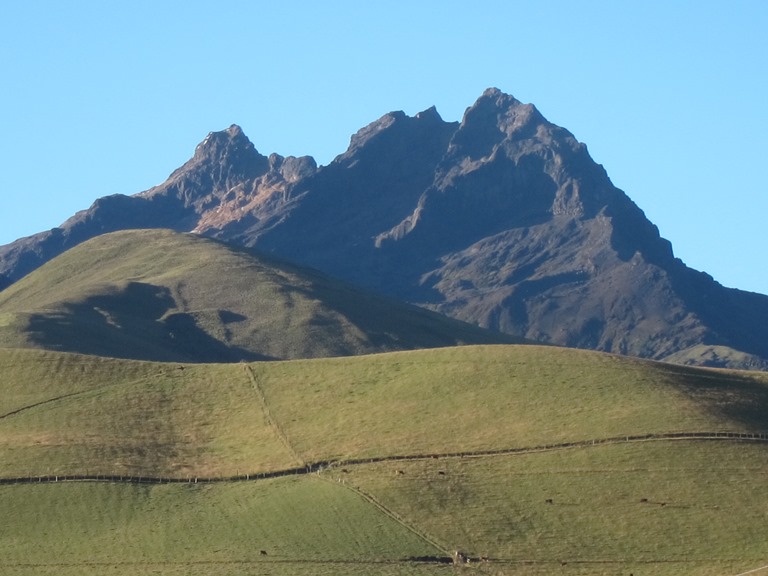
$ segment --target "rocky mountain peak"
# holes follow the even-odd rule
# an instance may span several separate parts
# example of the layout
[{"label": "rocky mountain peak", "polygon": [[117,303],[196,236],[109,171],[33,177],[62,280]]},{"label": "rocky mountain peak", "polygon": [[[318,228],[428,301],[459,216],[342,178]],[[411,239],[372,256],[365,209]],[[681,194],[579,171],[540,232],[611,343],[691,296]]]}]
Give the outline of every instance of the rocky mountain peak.
[{"label": "rocky mountain peak", "polygon": [[524,104],[512,96],[504,93],[495,88],[488,88],[475,103],[466,110],[460,125],[454,136],[449,150],[453,155],[466,156],[473,160],[490,155],[496,146],[506,139],[529,139],[536,136],[540,126],[549,124],[532,104]]},{"label": "rocky mountain peak", "polygon": [[513,96],[502,91],[495,87],[489,87],[484,91],[471,108],[473,108],[487,102],[492,102],[495,107],[504,108],[514,105],[519,105],[522,103]]},{"label": "rocky mountain peak", "polygon": [[317,169],[316,161],[310,156],[295,157],[293,156],[284,157],[273,152],[269,157],[270,173],[278,173],[287,183],[294,183],[315,173]]},{"label": "rocky mountain peak", "polygon": [[478,324],[536,340],[660,359],[673,355],[678,362],[710,362],[696,346],[716,346],[732,349],[730,366],[747,366],[737,354],[748,353],[760,360],[748,366],[768,367],[768,297],[724,289],[707,276],[689,269],[674,257],[671,246],[626,194],[613,185],[606,172],[569,131],[546,120],[535,107],[490,87],[466,111],[461,122],[445,122],[433,106],[411,117],[400,111],[387,113],[352,136],[348,150],[320,169],[311,157],[262,156],[237,125],[209,134],[196,148],[193,157],[161,185],[136,195],[104,197],[57,228],[0,248],[0,290],[50,258],[88,238],[116,229],[161,227],[194,232],[253,247],[393,296]]},{"label": "rocky mountain peak", "polygon": [[401,111],[395,111],[386,114],[358,131],[351,138],[348,153],[364,146],[378,135],[390,128],[396,123],[405,119],[406,117],[405,113]]},{"label": "rocky mountain peak", "polygon": [[443,120],[437,110],[435,106],[432,106],[427,109],[423,111],[416,114],[415,118],[419,120],[427,120],[438,121],[442,122]]},{"label": "rocky mountain peak", "polygon": [[201,143],[197,145],[192,161],[196,163],[220,163],[244,165],[255,163],[264,168],[266,164],[266,158],[259,153],[253,144],[238,125],[233,124],[225,130],[209,133]]},{"label": "rocky mountain peak", "polygon": [[201,143],[197,145],[193,157],[178,169],[172,173],[164,184],[137,195],[151,197],[158,195],[169,195],[183,198],[186,206],[213,195],[218,196],[241,184],[258,178],[268,172],[270,168],[269,159],[258,152],[239,126],[234,124],[225,130],[209,133]]},{"label": "rocky mountain peak", "polygon": [[196,148],[195,155],[209,155],[228,148],[255,148],[250,141],[245,135],[241,127],[233,123],[230,127],[224,130],[210,132]]},{"label": "rocky mountain peak", "polygon": [[364,149],[373,151],[377,153],[384,152],[384,148],[393,146],[404,147],[421,140],[433,138],[444,139],[446,133],[452,133],[459,124],[445,122],[437,111],[436,107],[432,106],[412,117],[401,111],[395,111],[384,115],[360,130],[351,137],[349,149],[337,159],[346,160],[356,156]]}]

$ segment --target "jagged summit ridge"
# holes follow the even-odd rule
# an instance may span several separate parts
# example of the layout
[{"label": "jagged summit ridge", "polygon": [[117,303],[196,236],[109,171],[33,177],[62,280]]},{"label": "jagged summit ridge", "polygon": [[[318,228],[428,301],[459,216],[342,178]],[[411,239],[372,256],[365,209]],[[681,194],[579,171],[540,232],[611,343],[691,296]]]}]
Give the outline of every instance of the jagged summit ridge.
[{"label": "jagged summit ridge", "polygon": [[195,149],[195,155],[216,155],[216,150],[222,147],[233,147],[256,148],[253,144],[247,137],[240,126],[236,124],[233,124],[225,130],[214,132],[216,131],[209,132],[207,136],[199,143]]},{"label": "jagged summit ridge", "polygon": [[172,173],[164,185],[152,189],[139,195],[150,196],[165,192],[164,188],[173,185],[177,186],[179,194],[187,194],[187,188],[192,187],[201,196],[205,196],[209,193],[225,192],[234,187],[240,182],[257,178],[269,170],[268,158],[260,154],[239,126],[233,124],[228,129],[216,132],[210,132],[201,143],[196,146],[193,157],[181,167]]},{"label": "jagged summit ridge", "polygon": [[415,118],[422,120],[428,119],[433,121],[440,122],[444,121],[434,105],[423,111],[416,114]]},{"label": "jagged summit ridge", "polygon": [[406,133],[420,130],[439,129],[447,124],[454,125],[454,123],[445,123],[434,105],[412,117],[401,111],[393,111],[386,114],[357,131],[350,139],[350,144],[346,152],[337,159],[341,160],[352,155],[358,150],[367,146],[383,134],[400,133]]},{"label": "jagged summit ridge", "polygon": [[[451,138],[444,155],[436,170],[433,185],[424,191],[413,211],[391,229],[376,236],[376,245],[381,246],[390,241],[400,241],[421,228],[437,247],[456,240],[456,231],[461,231],[478,238],[495,229],[500,230],[526,222],[545,220],[557,215],[581,218],[589,209],[594,216],[608,201],[607,194],[618,196],[601,168],[591,161],[584,145],[580,143],[567,131],[548,122],[533,105],[522,103],[513,97],[493,88],[488,90],[469,108]],[[582,179],[575,176],[577,163],[582,171],[586,168],[594,180],[604,180],[586,190],[590,196],[584,197]],[[483,225],[473,232],[478,222]]]},{"label": "jagged summit ridge", "polygon": [[0,276],[13,282],[48,259],[86,239],[115,229],[164,227],[203,234],[261,250],[375,290],[486,327],[545,342],[661,359],[674,355],[676,362],[716,362],[704,351],[716,346],[719,365],[768,368],[768,297],[725,289],[706,275],[685,267],[639,207],[611,182],[604,168],[591,158],[585,145],[566,129],[551,123],[536,108],[492,87],[467,108],[460,122],[446,122],[433,106],[411,117],[400,111],[388,113],[351,135],[349,147],[328,165],[319,167],[311,157],[284,157],[278,154],[262,155],[237,125],[209,134],[196,148],[193,157],[160,185],[134,196],[104,197],[54,230],[0,248]]}]

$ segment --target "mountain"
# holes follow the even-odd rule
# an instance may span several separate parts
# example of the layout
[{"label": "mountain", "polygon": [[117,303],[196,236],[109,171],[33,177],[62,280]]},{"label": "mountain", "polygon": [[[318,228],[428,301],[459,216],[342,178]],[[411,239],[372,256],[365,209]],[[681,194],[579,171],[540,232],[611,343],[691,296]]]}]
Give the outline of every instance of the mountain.
[{"label": "mountain", "polygon": [[259,250],[382,293],[481,326],[548,343],[679,362],[768,370],[768,296],[725,288],[704,273],[686,267],[637,205],[611,182],[604,168],[592,160],[585,146],[565,129],[548,122],[534,106],[494,89],[489,89],[466,111],[461,122],[445,122],[433,107],[410,118],[402,112],[390,112],[352,136],[349,148],[327,166],[318,167],[312,159],[261,155],[237,126],[210,135],[196,148],[194,157],[159,186],[136,195],[105,197],[58,228],[0,247],[0,275],[12,283],[52,257],[90,237],[120,228],[167,228],[198,233]]},{"label": "mountain", "polygon": [[327,357],[445,346],[469,343],[509,343],[521,340],[463,323],[423,309],[364,292],[319,273],[274,260],[206,238],[164,230],[132,230],[99,235],[58,256],[0,293],[0,346],[58,350],[113,357],[150,360],[200,362]]},{"label": "mountain", "polygon": [[93,236],[119,230],[142,228],[167,228],[179,231],[192,231],[199,225],[205,229],[205,222],[233,221],[234,215],[249,210],[266,220],[286,203],[281,199],[288,184],[317,169],[312,158],[284,158],[273,153],[269,158],[260,155],[238,126],[232,126],[225,131],[209,134],[195,150],[193,157],[181,167],[172,173],[164,184],[133,196],[116,194],[100,198],[87,210],[80,211],[57,228],[16,241],[0,249],[0,283],[5,276],[7,283],[15,281],[55,256]]}]

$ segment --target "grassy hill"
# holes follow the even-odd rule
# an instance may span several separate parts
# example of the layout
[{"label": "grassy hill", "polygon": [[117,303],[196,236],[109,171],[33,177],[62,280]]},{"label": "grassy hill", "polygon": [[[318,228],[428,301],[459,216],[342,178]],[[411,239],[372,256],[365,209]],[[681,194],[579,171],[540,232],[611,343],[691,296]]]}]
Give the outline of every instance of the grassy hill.
[{"label": "grassy hill", "polygon": [[[230,364],[191,364],[132,361],[37,350],[0,350],[0,485],[0,571],[4,574],[448,574],[457,568],[441,562],[458,549],[473,561],[461,573],[543,575],[629,574],[734,576],[768,563],[768,487],[767,429],[768,377],[763,373],[731,372],[668,365],[589,352],[538,346],[469,346],[341,358]],[[66,476],[88,476],[80,482]]]},{"label": "grassy hill", "polygon": [[465,344],[520,342],[512,337],[490,332],[411,306],[369,294],[318,273],[276,261],[208,239],[164,230],[131,230],[99,236],[69,250],[0,293],[0,346],[38,348],[144,360],[211,362],[339,356]]}]

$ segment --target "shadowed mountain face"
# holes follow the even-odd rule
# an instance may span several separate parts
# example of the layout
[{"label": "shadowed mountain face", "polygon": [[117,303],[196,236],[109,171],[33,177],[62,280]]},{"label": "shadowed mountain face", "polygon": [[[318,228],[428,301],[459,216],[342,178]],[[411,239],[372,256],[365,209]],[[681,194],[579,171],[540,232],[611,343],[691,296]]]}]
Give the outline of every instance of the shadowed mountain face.
[{"label": "shadowed mountain face", "polygon": [[768,297],[723,287],[707,275],[685,266],[640,209],[622,191],[613,186],[604,169],[590,158],[585,146],[564,129],[547,122],[534,106],[490,88],[468,109],[460,123],[444,122],[433,108],[409,118],[401,112],[388,113],[353,136],[348,150],[327,166],[318,168],[312,159],[260,155],[237,126],[209,135],[197,148],[193,157],[162,185],[132,197],[114,196],[101,199],[57,228],[0,248],[0,273],[13,282],[53,256],[87,238],[119,228],[162,227],[195,232],[261,250],[375,290],[472,323],[540,341],[687,363],[768,369]]},{"label": "shadowed mountain face", "polygon": [[519,339],[459,322],[427,310],[362,291],[324,275],[256,255],[207,238],[164,230],[132,230],[100,235],[60,255],[0,293],[0,347],[40,348],[106,356],[159,361],[222,362],[343,356],[468,344],[519,343]]}]

